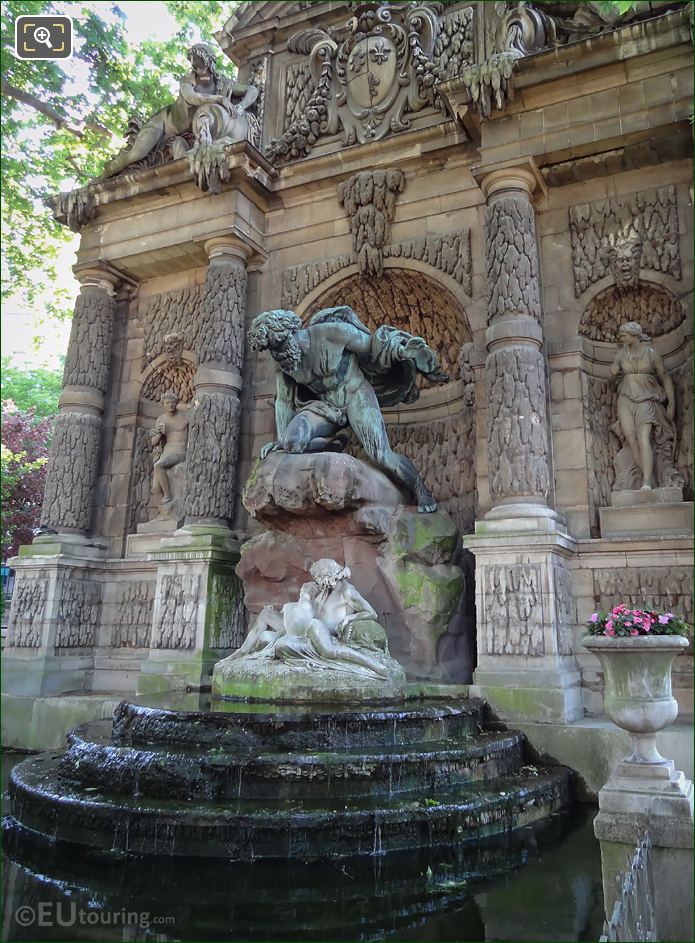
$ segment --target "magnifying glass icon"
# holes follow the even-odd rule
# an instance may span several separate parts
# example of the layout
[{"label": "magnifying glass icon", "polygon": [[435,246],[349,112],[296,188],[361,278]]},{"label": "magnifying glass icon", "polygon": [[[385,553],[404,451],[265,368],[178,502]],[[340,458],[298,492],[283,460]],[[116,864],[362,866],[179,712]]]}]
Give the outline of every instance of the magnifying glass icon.
[{"label": "magnifying glass icon", "polygon": [[50,41],[50,30],[46,27],[40,26],[35,29],[34,36],[34,40],[45,45],[50,49],[52,49]]}]

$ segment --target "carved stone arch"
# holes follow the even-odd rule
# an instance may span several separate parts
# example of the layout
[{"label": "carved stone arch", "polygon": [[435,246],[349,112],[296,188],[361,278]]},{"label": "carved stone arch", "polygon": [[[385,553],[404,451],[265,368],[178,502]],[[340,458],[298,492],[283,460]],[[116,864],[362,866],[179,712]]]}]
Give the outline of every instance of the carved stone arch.
[{"label": "carved stone arch", "polygon": [[593,356],[585,356],[582,371],[582,395],[589,482],[589,512],[592,536],[599,536],[599,508],[609,506],[615,481],[615,463],[620,444],[612,429],[617,419],[617,383],[606,375],[606,369],[617,349],[617,335],[620,324],[634,320],[640,323],[646,334],[657,341],[655,345],[664,358],[675,389],[677,442],[675,465],[684,482],[684,499],[693,500],[693,369],[686,329],[686,312],[680,296],[672,288],[673,280],[668,274],[650,273],[648,277],[641,275],[635,289],[619,292],[611,275],[602,279],[586,293],[586,303],[580,318],[578,334],[593,341]]},{"label": "carved stone arch", "polygon": [[192,351],[184,349],[179,357],[173,358],[165,353],[159,355],[142,371],[131,468],[128,507],[129,505],[128,533],[135,533],[137,525],[149,521],[156,512],[156,506],[152,503],[151,488],[153,461],[151,442],[151,432],[158,417],[162,413],[161,398],[164,393],[172,391],[178,395],[180,405],[187,408],[193,400],[193,380],[197,365],[197,358]]},{"label": "carved stone arch", "polygon": [[[438,273],[436,278],[425,271],[430,267],[423,263],[411,262],[407,267],[395,260],[385,260],[384,272],[379,278],[368,278],[359,274],[355,265],[327,279],[304,299],[296,313],[305,320],[320,309],[343,304],[350,305],[372,331],[382,324],[388,324],[424,338],[439,356],[444,370],[455,380],[460,379],[459,355],[462,345],[472,340],[472,334],[466,312],[457,296],[461,290],[459,285],[449,277]],[[451,288],[444,284],[445,280],[453,284]]]},{"label": "carved stone arch", "polygon": [[184,350],[180,359],[172,360],[165,354],[161,355],[154,359],[142,373],[141,397],[152,402],[159,402],[163,393],[172,390],[177,393],[180,403],[191,403],[193,395],[193,379],[196,369],[196,357],[192,351]]},{"label": "carved stone arch", "polygon": [[666,279],[640,277],[635,289],[619,289],[611,277],[601,280],[587,299],[579,321],[578,334],[593,341],[613,344],[617,342],[618,328],[627,321],[638,321],[649,336],[653,338],[664,336],[678,329],[685,322],[685,309],[679,297],[664,283]]}]

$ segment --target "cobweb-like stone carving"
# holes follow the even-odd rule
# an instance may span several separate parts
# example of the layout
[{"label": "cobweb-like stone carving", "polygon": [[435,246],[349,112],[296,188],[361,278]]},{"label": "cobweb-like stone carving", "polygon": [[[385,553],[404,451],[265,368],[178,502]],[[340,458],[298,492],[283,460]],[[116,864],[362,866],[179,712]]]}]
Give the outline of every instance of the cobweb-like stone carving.
[{"label": "cobweb-like stone carving", "polygon": [[141,394],[144,398],[158,403],[166,392],[175,392],[180,403],[189,403],[193,397],[193,379],[195,372],[195,366],[190,362],[183,359],[176,363],[167,363],[162,365],[153,372],[144,383]]},{"label": "cobweb-like stone carving", "polygon": [[600,536],[599,508],[610,506],[610,499],[615,479],[614,464],[619,445],[618,440],[610,430],[616,418],[617,389],[615,383],[608,380],[582,374],[582,390],[585,437],[587,453],[589,486],[589,508],[590,524],[593,536]]},{"label": "cobweb-like stone carving", "polygon": [[203,285],[159,294],[152,298],[146,313],[142,320],[144,332],[144,352],[142,364],[142,370],[158,356],[164,352],[165,337],[173,333],[181,334],[183,341],[183,347],[188,350],[197,351],[199,346],[200,318],[200,307],[203,295]]},{"label": "cobweb-like stone carving", "polygon": [[634,320],[638,321],[650,337],[657,337],[670,332],[683,323],[685,315],[680,301],[670,292],[660,286],[640,281],[635,289],[625,291],[613,286],[606,288],[593,299],[584,312],[579,327],[579,334],[593,340],[613,343],[617,341],[619,328],[621,324]]},{"label": "cobweb-like stone carving", "polygon": [[444,371],[457,380],[460,374],[457,358],[462,344],[469,339],[462,311],[457,301],[447,290],[420,274],[396,269],[387,269],[379,279],[372,279],[353,276],[339,283],[319,298],[308,311],[306,317],[323,308],[341,305],[350,305],[371,332],[384,323],[422,337],[436,353]]}]

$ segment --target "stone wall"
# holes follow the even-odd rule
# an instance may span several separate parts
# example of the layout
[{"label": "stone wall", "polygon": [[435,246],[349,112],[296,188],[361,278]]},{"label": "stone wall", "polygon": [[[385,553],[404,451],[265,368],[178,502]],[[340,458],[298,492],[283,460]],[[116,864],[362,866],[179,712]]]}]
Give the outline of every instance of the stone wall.
[{"label": "stone wall", "polygon": [[[139,540],[136,528],[152,518],[150,431],[159,413],[161,393],[173,388],[211,429],[218,419],[221,436],[196,434],[202,458],[190,480],[205,472],[205,457],[231,432],[238,437],[239,457],[233,469],[220,448],[220,473],[205,486],[242,540],[259,531],[240,505],[238,493],[261,447],[273,437],[274,367],[268,354],[229,357],[222,348],[241,350],[242,326],[262,310],[288,306],[306,318],[321,307],[350,303],[371,329],[385,322],[421,335],[436,349],[453,382],[441,392],[423,389],[419,402],[386,412],[391,443],[411,457],[463,535],[471,535],[498,501],[536,490],[566,528],[569,547],[558,585],[541,586],[529,562],[506,558],[485,574],[485,595],[494,605],[494,632],[485,640],[486,654],[536,659],[540,636],[536,618],[539,594],[570,601],[557,609],[559,655],[578,653],[587,710],[598,711],[596,666],[580,652],[581,625],[589,607],[627,593],[683,609],[687,538],[644,539],[637,544],[601,539],[599,511],[608,505],[615,480],[615,386],[609,374],[619,323],[639,319],[675,382],[679,439],[675,458],[687,500],[692,500],[692,326],[693,236],[689,120],[692,80],[687,24],[678,12],[610,32],[596,26],[589,45],[561,38],[552,50],[537,49],[500,84],[500,101],[474,100],[462,77],[472,61],[499,54],[495,5],[459,5],[445,11],[431,50],[418,23],[422,54],[411,87],[423,91],[421,76],[440,68],[437,90],[393,113],[387,132],[360,143],[360,128],[345,143],[342,124],[308,142],[311,159],[279,160],[276,167],[244,145],[230,150],[230,180],[217,195],[198,191],[183,163],[174,161],[98,186],[96,215],[83,231],[78,261],[108,260],[124,278],[114,305],[101,301],[82,313],[66,370],[67,397],[88,381],[104,398],[103,414],[69,412],[57,437],[85,466],[54,477],[49,504],[65,525],[104,541],[99,564],[64,594],[59,649],[89,650],[96,685],[109,686],[108,659],[115,658],[123,685],[133,690],[141,663],[154,646],[187,645],[194,631],[184,618],[196,594],[193,568],[174,586],[179,570],[160,574],[167,605],[155,612],[158,539]],[[250,61],[273,45],[264,101],[265,143],[288,132],[305,116],[326,72],[311,73],[308,50],[285,34],[280,18],[272,27],[260,19],[237,46]],[[204,246],[224,233],[240,242],[249,268],[246,301],[229,321],[229,335],[215,335],[215,312],[204,296],[209,259]],[[35,646],[51,576],[43,567],[17,586],[15,644],[24,650]],[[527,203],[512,198],[486,203],[482,178],[512,166],[534,179]],[[610,262],[621,242],[633,246],[637,280],[628,291],[618,285]],[[538,352],[519,334],[500,347],[496,326],[521,317],[539,326]],[[211,596],[228,598],[224,647],[235,645],[243,629],[235,594],[216,589]],[[74,518],[67,516],[72,477],[86,468],[94,484]],[[80,346],[91,333],[111,345],[90,375]],[[502,461],[513,433],[534,461],[518,462],[516,480]],[[345,23],[345,9],[332,7],[322,26]],[[497,420],[508,398],[509,436]],[[177,355],[166,346],[171,334],[179,337]],[[529,435],[538,435],[537,448],[526,448]]]}]

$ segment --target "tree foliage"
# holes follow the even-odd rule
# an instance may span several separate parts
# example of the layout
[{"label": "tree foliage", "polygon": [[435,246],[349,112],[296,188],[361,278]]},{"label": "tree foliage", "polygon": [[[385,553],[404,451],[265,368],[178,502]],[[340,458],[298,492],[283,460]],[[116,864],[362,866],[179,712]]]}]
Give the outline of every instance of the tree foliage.
[{"label": "tree foliage", "polygon": [[54,422],[54,417],[37,419],[32,411],[19,411],[13,401],[2,401],[2,428],[1,457],[2,489],[2,535],[1,540],[3,561],[16,554],[21,544],[30,543],[38,526],[43,496],[50,445]]},{"label": "tree foliage", "polygon": [[[2,223],[6,236],[2,298],[18,294],[28,307],[56,278],[54,260],[71,234],[55,221],[42,201],[50,194],[78,186],[99,174],[106,160],[123,145],[128,118],[135,113],[145,117],[171,100],[176,78],[190,69],[185,55],[189,44],[220,29],[238,4],[229,0],[169,0],[166,5],[180,28],[167,42],[147,41],[136,47],[129,41],[126,18],[115,2],[44,2],[40,0],[3,0],[0,10],[0,37],[2,45],[2,133],[4,142]],[[71,14],[75,30],[73,59],[59,61],[31,61],[18,59],[13,55],[15,18],[23,14],[44,15]],[[59,293],[49,307],[49,314],[63,317],[69,314]]]},{"label": "tree foliage", "polygon": [[2,357],[2,372],[0,378],[1,400],[11,400],[22,413],[32,412],[37,419],[53,416],[58,412],[58,402],[62,386],[62,370],[52,370],[40,367],[26,370],[12,365],[9,357]]}]

